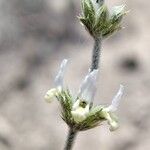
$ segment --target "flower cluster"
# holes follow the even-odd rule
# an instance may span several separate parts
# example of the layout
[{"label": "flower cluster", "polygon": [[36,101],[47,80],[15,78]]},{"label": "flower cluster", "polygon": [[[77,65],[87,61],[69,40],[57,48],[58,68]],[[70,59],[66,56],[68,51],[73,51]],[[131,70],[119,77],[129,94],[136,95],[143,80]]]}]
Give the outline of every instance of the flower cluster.
[{"label": "flower cluster", "polygon": [[81,22],[86,28],[90,34],[94,37],[100,37],[105,38],[111,35],[115,32],[121,29],[121,22],[124,15],[126,15],[127,11],[125,11],[125,7],[124,5],[118,6],[113,7],[111,11],[109,11],[107,7],[104,3],[104,0],[82,0],[82,9],[83,13],[79,18]]},{"label": "flower cluster", "polygon": [[123,89],[124,89],[122,85],[120,85],[120,88],[115,96],[112,101],[112,103],[109,107],[105,106],[99,105],[101,106],[95,106],[93,105],[93,101],[96,89],[96,80],[98,72],[98,70],[92,70],[94,71],[88,73],[83,81],[80,86],[79,91],[76,97],[74,98],[71,93],[69,89],[65,88],[64,84],[63,83],[64,75],[68,61],[66,59],[64,60],[63,60],[61,64],[60,69],[55,79],[56,88],[51,89],[46,93],[45,98],[46,102],[50,102],[53,100],[53,96],[57,98],[61,105],[62,111],[62,118],[68,125],[69,126],[76,131],[82,131],[90,129],[97,126],[101,125],[102,122],[107,121],[110,126],[110,131],[115,131],[118,127],[118,122],[117,118],[114,114],[114,113],[117,109],[120,100],[123,93]]}]

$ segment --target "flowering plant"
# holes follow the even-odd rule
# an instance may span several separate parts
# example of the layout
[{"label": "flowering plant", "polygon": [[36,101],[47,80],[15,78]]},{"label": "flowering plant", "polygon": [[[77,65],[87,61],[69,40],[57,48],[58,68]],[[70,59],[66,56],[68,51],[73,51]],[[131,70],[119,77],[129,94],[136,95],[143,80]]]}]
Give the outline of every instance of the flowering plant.
[{"label": "flowering plant", "polygon": [[110,13],[107,7],[104,3],[104,0],[82,0],[82,14],[79,18],[82,25],[84,25],[89,34],[93,37],[94,41],[94,45],[91,66],[85,78],[82,82],[79,89],[78,93],[75,98],[71,92],[64,84],[64,76],[68,60],[64,59],[61,64],[60,68],[57,75],[55,79],[55,83],[56,87],[49,90],[48,91],[45,96],[45,100],[48,102],[52,101],[55,96],[60,104],[62,109],[61,114],[62,119],[66,122],[70,129],[69,132],[67,141],[64,150],[71,150],[76,134],[80,131],[84,131],[102,125],[103,122],[107,122],[109,126],[110,131],[115,131],[118,127],[118,120],[114,112],[117,110],[120,100],[123,94],[124,88],[122,84],[117,93],[112,100],[112,103],[108,106],[101,105],[95,106],[93,102],[96,89],[97,76],[99,71],[99,60],[101,52],[101,47],[103,39],[110,36],[115,32],[121,29],[121,22],[123,17],[126,13],[124,5],[114,7]]},{"label": "flowering plant", "polygon": [[104,0],[82,0],[82,9],[83,11],[81,16],[79,16],[79,18],[81,22],[85,27],[90,34],[92,36],[95,38],[100,37],[104,38],[108,37],[117,31],[121,29],[122,29],[121,23],[123,16],[127,14],[127,11],[125,11],[125,5],[122,5],[113,7],[111,11],[109,11],[107,7],[104,3]]},{"label": "flowering plant", "polygon": [[66,88],[63,84],[63,80],[65,71],[66,70],[67,60],[65,60],[67,59],[63,60],[61,64],[60,69],[55,79],[56,88],[51,89],[46,93],[45,98],[47,102],[51,102],[54,96],[55,97],[56,97],[59,102],[60,102],[62,110],[62,118],[68,125],[71,128],[75,131],[82,131],[87,130],[100,125],[103,121],[107,121],[110,126],[110,130],[113,131],[117,129],[118,127],[118,122],[117,118],[114,114],[113,112],[116,111],[119,104],[119,102],[123,93],[123,89],[124,89],[122,85],[120,85],[120,88],[115,96],[112,101],[111,105],[107,107],[102,105],[98,106],[93,106],[93,102],[96,89],[96,79],[98,72],[98,70],[92,70],[94,71],[88,73],[85,78],[81,84],[78,94],[75,98],[72,95],[70,90]]}]

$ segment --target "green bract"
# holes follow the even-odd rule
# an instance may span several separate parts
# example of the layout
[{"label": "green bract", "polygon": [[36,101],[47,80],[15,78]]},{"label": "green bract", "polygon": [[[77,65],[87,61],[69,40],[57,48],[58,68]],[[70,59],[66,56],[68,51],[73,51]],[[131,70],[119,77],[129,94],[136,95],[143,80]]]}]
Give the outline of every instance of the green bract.
[{"label": "green bract", "polygon": [[83,14],[79,18],[81,22],[85,27],[91,35],[92,36],[95,38],[100,37],[105,38],[111,35],[115,32],[121,29],[121,23],[123,16],[127,13],[125,10],[125,6],[123,5],[119,6],[115,6],[112,10],[112,12],[110,12],[105,4],[100,4],[93,0],[82,0],[82,8]]}]

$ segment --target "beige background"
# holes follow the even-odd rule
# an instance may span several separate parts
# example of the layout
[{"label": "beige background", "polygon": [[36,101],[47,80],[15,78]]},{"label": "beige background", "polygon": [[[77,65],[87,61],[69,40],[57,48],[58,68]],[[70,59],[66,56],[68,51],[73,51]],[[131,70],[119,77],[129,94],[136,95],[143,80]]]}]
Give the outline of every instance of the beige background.
[{"label": "beige background", "polygon": [[[80,83],[86,74],[90,65],[91,52],[93,43],[92,38],[86,33],[84,29],[79,23],[76,17],[80,12],[80,0],[75,0],[70,5],[68,0],[0,0],[0,150],[59,150],[63,149],[67,132],[67,127],[60,117],[60,108],[57,100],[51,104],[47,104],[43,99],[45,92],[54,86],[53,80],[56,74],[62,59],[68,58],[70,63],[66,75],[66,84],[72,89],[75,94],[78,89]],[[120,82],[125,85],[125,93],[118,111],[120,119],[120,128],[116,132],[110,133],[107,125],[102,126],[86,132],[80,133],[74,146],[74,150],[146,150],[150,149],[150,56],[150,1],[134,0],[118,1],[106,1],[110,7],[114,5],[125,3],[130,12],[124,20],[125,29],[109,39],[103,42],[103,50],[101,60],[101,74],[99,78],[97,94],[95,100],[95,104],[109,104],[119,87]]]}]

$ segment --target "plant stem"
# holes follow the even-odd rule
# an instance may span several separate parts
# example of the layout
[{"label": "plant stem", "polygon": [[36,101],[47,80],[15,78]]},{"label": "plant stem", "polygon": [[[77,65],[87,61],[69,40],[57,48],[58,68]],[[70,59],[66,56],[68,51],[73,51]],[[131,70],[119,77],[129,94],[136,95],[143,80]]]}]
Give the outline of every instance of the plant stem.
[{"label": "plant stem", "polygon": [[66,145],[64,149],[65,150],[71,150],[73,146],[74,141],[77,134],[77,131],[74,131],[74,130],[70,128],[68,135],[67,142],[66,140]]},{"label": "plant stem", "polygon": [[94,45],[92,57],[92,62],[90,71],[94,71],[92,70],[97,69],[99,68],[99,63],[101,52],[102,39],[100,38],[94,38]]}]

